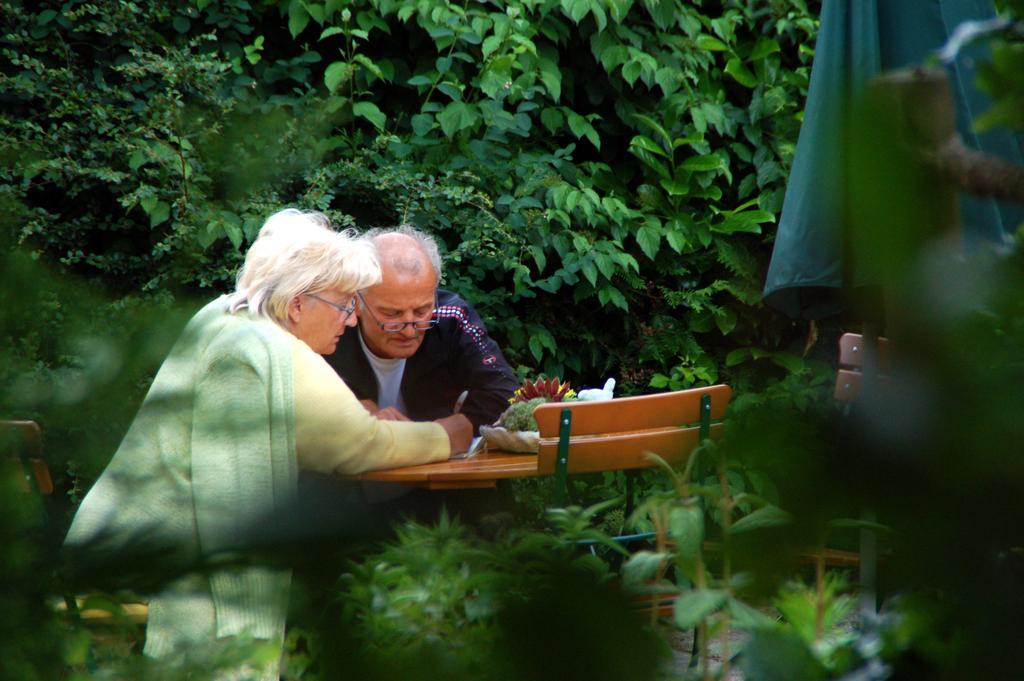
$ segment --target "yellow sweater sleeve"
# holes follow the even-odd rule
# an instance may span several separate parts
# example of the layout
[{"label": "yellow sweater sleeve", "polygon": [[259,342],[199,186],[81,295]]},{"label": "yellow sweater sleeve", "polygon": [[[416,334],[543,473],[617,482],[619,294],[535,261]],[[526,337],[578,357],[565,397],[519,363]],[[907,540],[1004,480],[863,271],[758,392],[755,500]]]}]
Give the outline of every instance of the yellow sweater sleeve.
[{"label": "yellow sweater sleeve", "polygon": [[321,356],[312,351],[304,342],[296,338],[292,348],[297,457],[299,468],[324,473],[358,474],[370,470],[407,466],[443,460],[450,455],[450,442],[442,426],[432,422],[403,422],[379,420],[366,411],[349,388]]}]

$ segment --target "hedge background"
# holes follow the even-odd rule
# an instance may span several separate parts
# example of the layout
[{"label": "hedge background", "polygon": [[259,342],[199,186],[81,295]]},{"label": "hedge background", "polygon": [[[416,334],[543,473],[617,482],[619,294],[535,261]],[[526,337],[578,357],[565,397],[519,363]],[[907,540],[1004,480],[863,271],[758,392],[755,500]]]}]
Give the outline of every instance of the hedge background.
[{"label": "hedge background", "polygon": [[446,285],[474,302],[521,375],[559,375],[582,387],[615,375],[626,394],[728,381],[741,391],[808,367],[784,345],[802,346],[804,331],[762,307],[759,295],[808,82],[819,4],[795,0],[655,1],[589,0],[459,3],[438,0],[329,2],[218,0],[174,4],[104,0],[3,4],[0,137],[0,189],[5,236],[26,270],[7,268],[4,296],[5,383],[16,387],[3,397],[2,411],[40,417],[46,429],[111,422],[102,445],[109,453],[185,315],[202,301],[230,288],[242,255],[265,217],[286,205],[323,210],[342,226],[368,227],[410,222],[437,235],[447,251]]}]

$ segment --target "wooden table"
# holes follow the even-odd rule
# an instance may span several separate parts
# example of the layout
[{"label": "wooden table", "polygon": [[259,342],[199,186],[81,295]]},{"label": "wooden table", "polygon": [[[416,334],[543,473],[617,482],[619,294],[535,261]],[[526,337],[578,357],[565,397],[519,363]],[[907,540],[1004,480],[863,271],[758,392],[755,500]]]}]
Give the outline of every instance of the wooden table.
[{"label": "wooden table", "polygon": [[481,452],[470,459],[446,461],[399,468],[371,471],[356,477],[362,480],[400,483],[434,490],[449,489],[494,488],[498,479],[525,477],[534,477],[538,475],[538,454],[517,454],[498,451]]}]

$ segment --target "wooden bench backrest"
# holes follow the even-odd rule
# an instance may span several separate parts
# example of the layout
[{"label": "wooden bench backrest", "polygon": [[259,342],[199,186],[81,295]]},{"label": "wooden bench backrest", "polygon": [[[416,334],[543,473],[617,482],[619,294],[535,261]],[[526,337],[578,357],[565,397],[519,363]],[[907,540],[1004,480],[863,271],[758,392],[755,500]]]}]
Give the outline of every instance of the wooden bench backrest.
[{"label": "wooden bench backrest", "polygon": [[0,420],[0,450],[3,454],[3,465],[17,466],[19,477],[24,483],[27,492],[29,488],[29,472],[25,468],[29,468],[36,487],[41,494],[48,495],[52,493],[54,488],[49,469],[42,454],[41,430],[35,421],[16,421]]},{"label": "wooden bench backrest", "polygon": [[540,446],[538,454],[538,472],[543,475],[554,474],[560,433],[560,414],[566,407],[572,412],[567,473],[577,473],[642,468],[654,465],[645,454],[652,452],[673,463],[684,462],[699,442],[701,396],[710,395],[711,438],[720,437],[724,415],[732,392],[727,384],[708,387],[643,396],[591,402],[562,402],[542,404],[533,411],[540,433]]},{"label": "wooden bench backrest", "polygon": [[[863,380],[863,372],[865,357],[864,339],[860,334],[846,333],[840,339],[839,367],[834,390],[834,399],[843,402],[853,402],[859,397]],[[888,383],[891,371],[890,344],[886,338],[878,336],[876,357],[878,378],[882,384]]]}]

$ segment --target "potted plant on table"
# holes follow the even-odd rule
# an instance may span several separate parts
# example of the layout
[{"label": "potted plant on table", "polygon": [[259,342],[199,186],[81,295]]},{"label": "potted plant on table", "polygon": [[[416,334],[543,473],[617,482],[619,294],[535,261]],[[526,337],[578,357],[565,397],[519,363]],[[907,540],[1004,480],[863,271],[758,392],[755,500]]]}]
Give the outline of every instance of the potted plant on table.
[{"label": "potted plant on table", "polygon": [[547,379],[527,380],[513,394],[509,400],[511,404],[500,416],[497,424],[493,426],[481,426],[480,431],[488,447],[506,451],[530,453],[539,451],[539,433],[538,426],[533,416],[533,411],[538,405],[548,402],[561,402],[575,399],[576,395],[569,382],[561,382],[559,378]]}]

